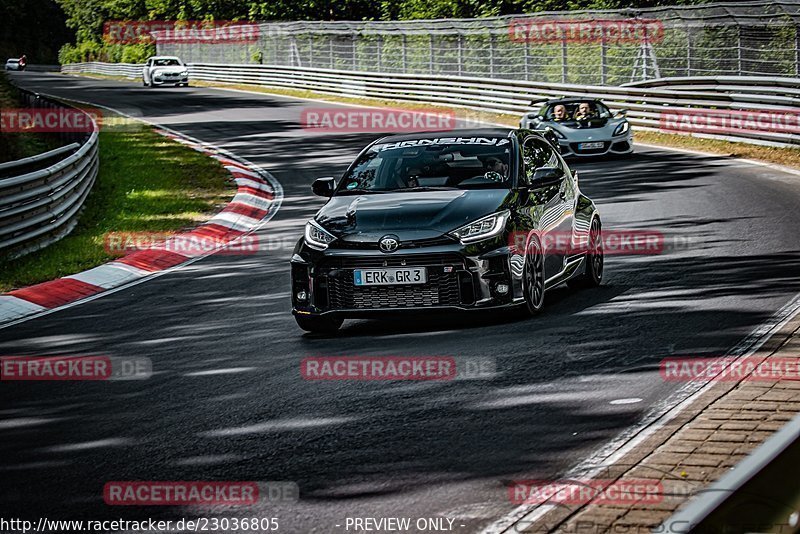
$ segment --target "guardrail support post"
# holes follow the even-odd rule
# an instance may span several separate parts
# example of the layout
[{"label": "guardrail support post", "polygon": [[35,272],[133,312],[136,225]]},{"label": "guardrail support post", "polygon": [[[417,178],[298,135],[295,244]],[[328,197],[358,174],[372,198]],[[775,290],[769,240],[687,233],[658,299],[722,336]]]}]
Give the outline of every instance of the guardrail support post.
[{"label": "guardrail support post", "polygon": [[525,80],[529,82],[530,78],[530,41],[527,39],[525,39],[524,48],[524,64]]},{"label": "guardrail support post", "polygon": [[692,66],[692,33],[691,29],[687,26],[687,42],[686,65],[686,71],[685,76],[687,77],[691,76]]},{"label": "guardrail support post", "polygon": [[567,74],[568,76],[567,63],[568,58],[567,55],[567,46],[566,35],[562,39],[561,53],[562,67],[562,83],[567,83]]},{"label": "guardrail support post", "polygon": [[382,73],[382,50],[383,52],[382,39],[383,39],[381,34],[378,34],[376,43],[377,53],[377,71]]},{"label": "guardrail support post", "polygon": [[796,30],[795,37],[795,76],[800,78],[800,26],[796,26],[795,29]]},{"label": "guardrail support post", "polygon": [[458,67],[457,65],[458,72],[458,76],[463,76],[463,63],[464,65],[463,56],[463,36],[459,31],[457,39],[457,59]]},{"label": "guardrail support post", "polygon": [[600,85],[607,85],[607,46],[605,40],[605,36],[601,34],[600,55],[600,60],[601,66],[600,73],[601,77],[600,81]]},{"label": "guardrail support post", "polygon": [[489,48],[490,77],[494,78],[495,72],[495,35],[492,33],[490,33],[490,50]]},{"label": "guardrail support post", "polygon": [[357,55],[357,45],[356,41],[357,37],[354,32],[351,36],[351,40],[352,62],[352,70],[358,70]]},{"label": "guardrail support post", "polygon": [[402,54],[402,72],[405,73],[407,72],[407,37],[404,33],[402,36],[402,44],[401,48]]},{"label": "guardrail support post", "polygon": [[334,61],[333,40],[334,39],[333,35],[329,35],[329,68],[332,69],[334,68]]},{"label": "guardrail support post", "polygon": [[313,68],[313,36],[310,32],[308,35],[308,45],[309,49],[308,60],[308,66]]},{"label": "guardrail support post", "polygon": [[431,75],[434,74],[434,37],[432,33],[429,37],[429,72]]},{"label": "guardrail support post", "polygon": [[743,74],[743,68],[742,45],[742,30],[741,26],[737,26],[737,75],[742,76]]}]

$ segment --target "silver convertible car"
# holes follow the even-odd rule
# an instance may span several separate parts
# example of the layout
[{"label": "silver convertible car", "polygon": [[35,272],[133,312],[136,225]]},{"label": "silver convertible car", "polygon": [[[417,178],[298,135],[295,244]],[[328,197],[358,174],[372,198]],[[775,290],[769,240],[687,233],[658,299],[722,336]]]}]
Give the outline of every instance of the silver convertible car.
[{"label": "silver convertible car", "polygon": [[596,99],[562,98],[558,99],[533,101],[531,105],[542,104],[538,111],[525,114],[520,121],[521,128],[536,130],[551,130],[557,138],[562,155],[583,157],[609,155],[609,154],[624,155],[633,153],[632,131],[626,116],[627,109],[613,114],[602,101]]}]

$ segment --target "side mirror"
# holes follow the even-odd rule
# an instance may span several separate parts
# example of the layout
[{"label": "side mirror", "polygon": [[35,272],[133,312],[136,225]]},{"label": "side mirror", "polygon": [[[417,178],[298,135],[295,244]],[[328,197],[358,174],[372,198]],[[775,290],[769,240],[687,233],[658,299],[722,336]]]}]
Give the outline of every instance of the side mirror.
[{"label": "side mirror", "polygon": [[535,189],[559,185],[563,179],[565,175],[564,171],[558,167],[542,167],[535,170],[531,185],[531,189]]},{"label": "side mirror", "polygon": [[624,117],[627,115],[628,109],[622,109],[618,111],[617,111],[614,116],[617,117]]},{"label": "side mirror", "polygon": [[312,192],[316,195],[324,197],[332,197],[335,189],[335,179],[332,177],[323,177],[315,180],[312,185]]}]

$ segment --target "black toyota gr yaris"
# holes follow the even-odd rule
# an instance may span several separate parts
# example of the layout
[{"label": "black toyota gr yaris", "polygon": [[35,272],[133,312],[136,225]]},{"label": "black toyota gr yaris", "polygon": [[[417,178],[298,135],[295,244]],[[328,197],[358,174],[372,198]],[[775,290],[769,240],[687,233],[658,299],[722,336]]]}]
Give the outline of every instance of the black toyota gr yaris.
[{"label": "black toyota gr yaris", "polygon": [[332,332],[339,328],[345,318],[375,317],[390,312],[418,312],[424,310],[469,310],[520,306],[533,315],[543,307],[545,291],[560,284],[597,286],[603,276],[603,254],[600,217],[593,202],[579,191],[577,179],[549,140],[535,131],[496,128],[396,135],[381,138],[364,149],[337,183],[334,178],[319,178],[312,186],[315,194],[331,198],[307,224],[291,258],[293,312],[300,328],[313,332]]}]

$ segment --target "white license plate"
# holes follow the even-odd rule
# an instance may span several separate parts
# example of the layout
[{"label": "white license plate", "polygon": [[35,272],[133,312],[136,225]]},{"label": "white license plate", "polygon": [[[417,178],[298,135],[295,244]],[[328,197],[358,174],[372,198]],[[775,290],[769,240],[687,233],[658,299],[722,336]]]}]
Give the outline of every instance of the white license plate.
[{"label": "white license plate", "polygon": [[427,282],[427,274],[425,268],[417,268],[412,267],[408,268],[365,269],[354,270],[354,285],[359,286],[399,285],[416,284],[423,284]]},{"label": "white license plate", "polygon": [[583,150],[596,149],[603,148],[604,144],[603,142],[588,142],[586,143],[580,143],[579,145],[579,149]]}]

